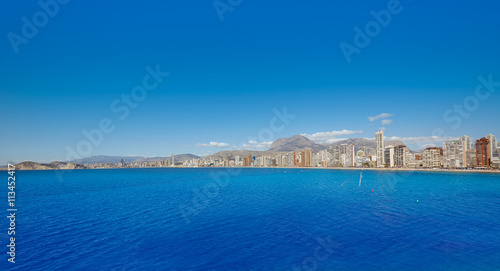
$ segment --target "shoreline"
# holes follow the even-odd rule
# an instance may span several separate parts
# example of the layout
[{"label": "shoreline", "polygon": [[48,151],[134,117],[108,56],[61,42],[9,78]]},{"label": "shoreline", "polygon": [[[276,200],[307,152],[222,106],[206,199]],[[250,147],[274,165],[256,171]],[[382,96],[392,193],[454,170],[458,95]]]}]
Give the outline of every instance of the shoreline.
[{"label": "shoreline", "polygon": [[[336,170],[375,171],[395,171],[408,172],[412,171],[423,172],[437,172],[460,173],[481,173],[500,174],[500,170],[494,169],[480,170],[482,169],[445,169],[403,168],[367,168],[345,167],[185,167],[179,166],[181,167],[147,167],[125,168],[88,168],[66,169],[17,169],[14,171],[39,171],[80,170],[103,170],[107,169],[111,170],[124,169],[230,169],[234,168],[245,169],[304,169],[313,170],[317,169],[322,170]],[[1,168],[0,171],[7,171],[7,168]]]}]

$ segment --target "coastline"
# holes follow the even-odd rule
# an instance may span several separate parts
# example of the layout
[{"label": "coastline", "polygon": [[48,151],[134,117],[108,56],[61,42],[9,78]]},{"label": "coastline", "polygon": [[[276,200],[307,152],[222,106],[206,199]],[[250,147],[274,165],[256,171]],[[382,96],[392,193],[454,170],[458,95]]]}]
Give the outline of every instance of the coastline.
[{"label": "coastline", "polygon": [[[411,168],[367,168],[345,167],[185,167],[179,166],[181,167],[147,167],[125,168],[87,168],[65,169],[17,169],[14,171],[42,171],[75,170],[103,170],[108,169],[112,170],[123,169],[231,169],[235,168],[244,169],[302,169],[335,170],[340,170],[371,171],[397,171],[408,172],[415,171],[420,172],[461,173],[479,173],[500,174],[500,170],[494,169],[480,170],[482,169],[437,169],[417,168],[419,169]],[[7,168],[1,168],[0,171],[7,171]]]}]

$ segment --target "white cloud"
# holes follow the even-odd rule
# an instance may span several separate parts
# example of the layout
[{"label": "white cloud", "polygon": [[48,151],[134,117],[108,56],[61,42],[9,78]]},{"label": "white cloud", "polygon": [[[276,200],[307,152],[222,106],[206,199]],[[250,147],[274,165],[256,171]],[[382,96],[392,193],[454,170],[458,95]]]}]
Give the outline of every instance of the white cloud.
[{"label": "white cloud", "polygon": [[393,114],[389,113],[382,113],[376,116],[370,117],[368,117],[369,122],[370,121],[371,122],[376,120],[388,118],[393,116]]},{"label": "white cloud", "polygon": [[202,152],[198,152],[195,154],[202,157],[205,156],[210,155],[212,152],[213,151],[200,151]]},{"label": "white cloud", "polygon": [[263,142],[258,142],[253,140],[249,140],[247,144],[243,144],[243,149],[249,150],[262,149],[267,149],[272,145],[273,141]]},{"label": "white cloud", "polygon": [[330,144],[340,141],[349,139],[347,138],[331,138],[333,139],[329,139],[324,142],[325,143]]},{"label": "white cloud", "polygon": [[358,131],[346,130],[345,129],[340,131],[320,132],[312,134],[300,134],[303,136],[307,138],[316,142],[325,143],[332,143],[338,141],[343,139],[338,138],[339,136],[363,133],[362,129]]},{"label": "white cloud", "polygon": [[211,142],[207,144],[206,143],[202,143],[196,144],[196,147],[205,147],[220,148],[229,147],[229,144],[227,143]]},{"label": "white cloud", "polygon": [[381,124],[384,125],[388,125],[392,123],[393,121],[394,120],[387,119],[383,119],[382,121],[381,119]]}]

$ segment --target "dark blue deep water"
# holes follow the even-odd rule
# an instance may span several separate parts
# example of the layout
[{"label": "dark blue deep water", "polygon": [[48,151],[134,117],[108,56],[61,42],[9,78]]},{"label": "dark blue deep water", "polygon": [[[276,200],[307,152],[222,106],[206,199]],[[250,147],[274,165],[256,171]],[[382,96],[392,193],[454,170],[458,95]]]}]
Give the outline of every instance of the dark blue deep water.
[{"label": "dark blue deep water", "polygon": [[[388,172],[364,171],[360,184],[360,170],[242,169],[113,169],[107,170],[35,171],[16,171],[18,213],[16,229],[17,249],[16,264],[7,263],[7,218],[0,220],[2,249],[1,270],[484,270],[500,270],[500,175],[471,173],[467,174],[430,172]],[[5,192],[4,211],[6,215],[7,204]]]}]

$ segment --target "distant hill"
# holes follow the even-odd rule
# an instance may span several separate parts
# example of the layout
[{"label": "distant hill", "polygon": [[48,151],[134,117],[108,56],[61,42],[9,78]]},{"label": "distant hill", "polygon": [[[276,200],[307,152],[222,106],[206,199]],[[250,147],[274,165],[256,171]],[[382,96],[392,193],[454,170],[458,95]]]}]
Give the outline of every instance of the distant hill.
[{"label": "distant hill", "polygon": [[[147,158],[143,156],[107,156],[101,155],[99,156],[94,156],[86,158],[74,160],[69,162],[61,162],[57,161],[46,164],[47,163],[40,163],[29,161],[19,163],[15,165],[15,170],[42,170],[65,169],[74,169],[87,168],[82,164],[105,163],[117,163],[121,162],[122,157],[125,162],[129,163],[136,162],[151,162],[158,161],[171,160],[172,156],[166,157],[151,157]],[[179,155],[175,155],[174,157],[176,164],[195,158],[201,158],[195,155],[189,154],[181,154]],[[0,169],[1,170],[8,170],[7,166]]]},{"label": "distant hill", "polygon": [[[15,165],[15,170],[43,170],[64,169],[70,169],[83,168],[81,167],[83,166],[72,163],[59,162],[55,161],[48,164],[43,164],[30,161],[25,161],[27,162],[22,162]],[[6,168],[1,168],[0,170],[8,170],[7,166]]]},{"label": "distant hill", "polygon": [[[333,143],[329,145],[327,144],[320,144],[313,141],[301,135],[296,135],[289,138],[281,138],[276,140],[271,146],[269,150],[272,151],[282,151],[286,152],[293,151],[310,148],[313,152],[317,152],[321,150],[327,149],[331,146],[345,144],[353,144],[355,148],[355,151],[361,150],[364,147],[376,148],[376,143],[375,139],[357,138],[351,138]],[[392,145],[396,145],[405,144],[401,141],[390,140],[384,142],[385,146]]]},{"label": "distant hill", "polygon": [[295,151],[303,149],[307,149],[309,148],[315,152],[326,149],[328,147],[327,145],[319,144],[301,135],[297,135],[287,138],[280,138],[273,142],[273,143],[269,149],[269,151],[277,151],[284,152]]},{"label": "distant hill", "polygon": [[[172,156],[164,157],[155,157],[133,156],[112,156],[98,155],[100,156],[95,156],[78,159],[70,161],[69,162],[77,164],[81,164],[110,163],[120,163],[122,158],[125,163],[142,162],[151,162],[156,161],[171,160]],[[178,155],[174,155],[175,162],[183,162],[194,158],[198,158],[200,157],[195,155],[189,154],[180,154]]]},{"label": "distant hill", "polygon": [[[298,151],[309,148],[315,153],[327,149],[331,146],[345,144],[353,144],[355,147],[355,151],[361,150],[365,147],[376,148],[376,144],[375,139],[355,138],[351,138],[339,141],[329,145],[317,143],[301,135],[297,135],[290,137],[277,139],[271,146],[268,151],[234,150],[236,151],[221,151],[211,155],[206,156],[205,158],[226,158],[231,160],[238,156],[242,159],[248,156],[268,156],[272,157],[294,151]],[[401,141],[393,141],[385,141],[385,146],[392,145],[397,146],[395,145],[405,144]]]}]

